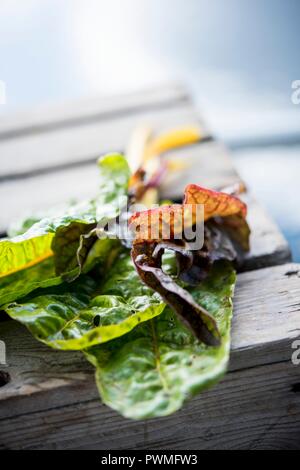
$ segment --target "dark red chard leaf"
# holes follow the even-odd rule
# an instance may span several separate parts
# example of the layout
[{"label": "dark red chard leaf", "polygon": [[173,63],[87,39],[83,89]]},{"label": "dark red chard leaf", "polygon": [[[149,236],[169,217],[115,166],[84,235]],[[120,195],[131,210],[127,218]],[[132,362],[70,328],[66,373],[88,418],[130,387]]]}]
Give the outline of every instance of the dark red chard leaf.
[{"label": "dark red chard leaf", "polygon": [[157,256],[161,249],[166,250],[164,249],[170,250],[175,252],[177,265],[177,277],[188,284],[194,286],[206,278],[210,268],[211,264],[207,250],[203,249],[196,251],[192,251],[188,243],[184,240],[176,241],[165,241],[157,244],[153,252],[153,257]]},{"label": "dark red chard leaf", "polygon": [[196,286],[207,277],[212,264],[207,253],[202,250],[191,252],[192,258],[192,264],[189,266],[186,261],[186,257],[183,257],[181,253],[176,253],[176,256],[178,268],[178,275],[179,279],[188,284],[192,286]]},{"label": "dark red chard leaf", "polygon": [[[190,250],[189,245],[185,240],[179,240],[177,241],[169,241],[159,242],[154,248],[152,256],[155,258],[160,254],[162,250],[171,250],[176,253],[177,261],[177,265],[178,269],[177,273],[178,277],[180,273],[184,269],[189,269],[192,267],[194,260],[193,256],[193,252]],[[180,264],[179,264],[178,260],[181,260]]]},{"label": "dark red chard leaf", "polygon": [[214,262],[220,260],[236,261],[240,259],[240,253],[233,244],[225,230],[217,225],[214,220],[211,220],[206,223],[204,230],[204,242],[203,246],[200,250],[188,252],[188,243],[185,248],[188,253],[190,253],[190,258],[182,251],[177,251],[176,255],[178,267],[178,275],[181,280],[189,284],[194,286],[198,284],[206,278]]},{"label": "dark red chard leaf", "polygon": [[206,234],[204,247],[206,247],[209,254],[209,257],[212,262],[222,260],[234,261],[237,257],[237,253],[233,243],[226,232],[223,227],[218,225],[215,220],[211,220],[207,222],[205,229]]},{"label": "dark red chard leaf", "polygon": [[157,248],[156,243],[142,242],[135,242],[132,249],[132,258],[138,273],[143,282],[148,286],[160,294],[163,299],[177,314],[198,339],[208,345],[217,347],[220,343],[220,336],[217,325],[213,317],[204,308],[197,304],[189,293],[181,287],[168,275],[162,269],[162,256],[164,249],[163,247]]},{"label": "dark red chard leaf", "polygon": [[174,251],[176,253],[177,269],[177,276],[183,281],[193,286],[197,285],[206,278],[214,261],[220,260],[237,261],[241,262],[242,254],[240,248],[233,243],[230,238],[224,227],[212,219],[205,224],[204,231],[204,243],[202,248],[196,251],[190,249],[189,243],[185,240],[165,240],[157,243],[152,255],[155,258],[162,248]]},{"label": "dark red chard leaf", "polygon": [[[197,285],[206,278],[214,262],[219,260],[240,261],[243,251],[249,250],[249,228],[245,219],[247,211],[246,205],[235,196],[220,192],[208,190],[195,185],[188,185],[185,191],[185,196],[183,204],[171,205],[136,213],[130,218],[130,225],[134,232],[134,239],[132,251],[132,259],[143,282],[160,294],[165,301],[182,319],[199,339],[209,345],[216,345],[219,341],[219,334],[215,321],[208,312],[196,303],[188,292],[181,287],[169,276],[163,271],[161,257],[165,249],[172,249],[176,254],[178,276],[181,280],[191,285]],[[204,205],[204,244],[200,250],[191,250],[188,242],[184,237],[184,229],[188,226],[193,227],[199,222],[197,218],[197,207],[200,204]]]},{"label": "dark red chard leaf", "polygon": [[245,218],[241,214],[238,214],[225,217],[219,222],[220,224],[228,234],[231,239],[239,245],[244,252],[248,252],[250,248],[249,240],[250,236],[250,228]]}]

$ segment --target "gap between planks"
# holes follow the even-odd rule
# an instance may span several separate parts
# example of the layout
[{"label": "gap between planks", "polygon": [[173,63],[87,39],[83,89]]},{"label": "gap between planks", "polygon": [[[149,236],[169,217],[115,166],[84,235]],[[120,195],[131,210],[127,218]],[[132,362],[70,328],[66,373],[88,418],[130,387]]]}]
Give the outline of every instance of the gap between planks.
[{"label": "gap between planks", "polygon": [[0,176],[2,180],[20,177],[52,167],[53,168],[74,164],[83,163],[104,153],[125,150],[132,131],[139,125],[150,125],[157,132],[162,132],[171,128],[192,125],[197,125],[206,137],[208,132],[204,125],[199,119],[192,104],[179,102],[161,109],[142,109],[140,113],[129,114],[97,122],[83,124],[78,127],[62,127],[52,132],[31,134],[18,139],[0,140],[1,166]]},{"label": "gap between planks", "polygon": [[170,83],[159,86],[126,94],[107,96],[98,96],[71,101],[21,112],[6,115],[0,118],[0,140],[12,139],[17,138],[31,134],[53,131],[62,127],[74,127],[94,122],[130,114],[138,113],[144,109],[171,107],[177,103],[190,101],[190,96],[185,87],[178,83]]}]

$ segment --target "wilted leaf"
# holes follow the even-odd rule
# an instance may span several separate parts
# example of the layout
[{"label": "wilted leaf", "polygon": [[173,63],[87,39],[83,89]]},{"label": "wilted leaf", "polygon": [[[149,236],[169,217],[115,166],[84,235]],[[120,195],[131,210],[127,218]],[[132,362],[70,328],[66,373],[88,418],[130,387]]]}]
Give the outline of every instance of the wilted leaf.
[{"label": "wilted leaf", "polygon": [[[208,190],[195,185],[187,185],[185,192],[184,204],[169,205],[133,214],[130,220],[130,227],[136,242],[152,242],[172,244],[177,253],[178,273],[180,279],[192,285],[196,285],[206,277],[213,263],[217,260],[224,260],[235,261],[238,265],[242,263],[244,252],[249,250],[249,240],[250,230],[245,218],[247,210],[246,205],[235,196],[220,192]],[[196,225],[198,229],[205,219],[204,230],[204,242],[202,248],[197,250],[190,248],[189,242],[185,238],[185,228]],[[202,204],[204,208],[204,219],[198,220],[199,216],[203,216],[198,210],[198,204]]]},{"label": "wilted leaf", "polygon": [[142,241],[145,240],[154,240],[158,241],[163,240],[172,240],[182,235],[184,224],[188,224],[190,227],[193,223],[193,214],[190,207],[185,207],[179,204],[172,205],[166,205],[156,208],[134,213],[131,217],[129,223],[130,230],[133,232],[135,238]]},{"label": "wilted leaf", "polygon": [[225,217],[222,220],[218,221],[219,223],[229,235],[232,240],[240,247],[241,247],[243,251],[248,252],[250,248],[249,240],[251,231],[249,226],[245,218],[241,214],[238,214]]},{"label": "wilted leaf", "polygon": [[[246,221],[247,207],[239,198],[231,194],[209,190],[193,184],[186,186],[184,204],[204,204],[204,221],[213,218],[217,218],[217,221],[235,242],[237,242],[244,251],[249,251],[249,243],[250,229]],[[243,189],[238,185],[239,190]]]},{"label": "wilted leaf", "polygon": [[235,262],[240,261],[241,256],[240,249],[234,245],[225,229],[221,225],[216,223],[214,220],[210,220],[205,224],[204,231],[204,242],[201,249],[189,251],[189,244],[182,240],[183,247],[184,245],[186,250],[177,251],[176,255],[178,266],[178,274],[179,278],[190,285],[197,285],[206,278],[214,262],[221,260],[226,260]]},{"label": "wilted leaf", "polygon": [[[133,233],[136,240],[159,241],[164,240],[184,239],[184,229],[206,222],[205,227],[207,223],[214,224],[216,229],[222,234],[222,241],[226,242],[226,246],[229,247],[229,237],[234,243],[234,251],[249,251],[249,240],[250,230],[246,220],[247,208],[246,204],[234,196],[224,193],[210,190],[194,185],[187,185],[185,192],[184,204],[166,205],[157,208],[134,213],[130,219],[130,228]],[[204,206],[204,215],[199,209],[200,204]],[[227,242],[225,238],[225,231],[227,234]],[[219,249],[223,245],[219,242]]]}]

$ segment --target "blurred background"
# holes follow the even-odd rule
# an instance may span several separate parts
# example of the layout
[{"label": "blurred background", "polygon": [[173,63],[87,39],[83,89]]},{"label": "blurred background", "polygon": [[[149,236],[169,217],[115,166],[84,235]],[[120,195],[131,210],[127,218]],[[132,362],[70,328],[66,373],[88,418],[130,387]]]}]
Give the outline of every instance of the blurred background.
[{"label": "blurred background", "polygon": [[300,0],[48,0],[1,0],[0,33],[0,79],[5,85],[5,103],[0,104],[0,115],[5,116],[19,110],[80,98],[126,92],[175,80],[185,82],[194,94],[199,108],[204,115],[213,133],[225,141],[231,147],[239,171],[257,197],[270,211],[290,242],[295,260],[300,261],[300,226],[298,189],[300,173],[300,105],[292,102],[292,83],[300,77],[299,49],[300,43]]}]

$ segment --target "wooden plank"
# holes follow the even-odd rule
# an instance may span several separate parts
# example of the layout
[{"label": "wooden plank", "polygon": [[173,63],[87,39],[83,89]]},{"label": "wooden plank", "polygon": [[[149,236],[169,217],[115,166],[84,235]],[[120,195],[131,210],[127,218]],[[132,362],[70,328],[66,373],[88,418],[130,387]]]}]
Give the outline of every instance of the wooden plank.
[{"label": "wooden plank", "polygon": [[[96,159],[93,157],[93,163],[65,169],[58,171],[53,171],[30,177],[0,183],[0,200],[7,201],[0,214],[0,230],[4,231],[15,219],[21,217],[25,214],[50,208],[54,205],[60,204],[72,199],[80,200],[87,197],[93,197],[97,190],[97,176]],[[176,173],[172,173],[163,184],[161,194],[162,198],[182,199],[185,186],[189,183],[194,182],[210,188],[217,188],[231,184],[240,180],[223,145],[218,142],[211,142],[194,145],[166,154],[164,158],[168,160],[188,162],[188,166]],[[17,194],[21,196],[17,198]]]},{"label": "wooden plank", "polygon": [[[222,383],[216,386],[213,391],[208,391],[189,402],[183,409],[171,417],[143,422],[125,421],[118,417],[114,412],[99,404],[99,399],[86,396],[85,401],[76,402],[66,405],[51,407],[32,412],[23,412],[10,418],[1,420],[0,449],[77,450],[135,450],[139,449],[186,450],[214,450],[218,449],[275,450],[285,449],[300,450],[300,398],[298,393],[293,392],[293,386],[299,378],[298,370],[289,363],[284,362],[228,374]],[[78,393],[78,387],[68,389],[75,398]],[[52,393],[53,405],[59,397]],[[44,405],[49,404],[45,396]],[[27,403],[32,403],[32,397]]]},{"label": "wooden plank", "polygon": [[94,163],[86,166],[73,168],[56,172],[52,172],[34,177],[23,178],[22,180],[7,181],[0,183],[0,202],[2,200],[0,216],[0,232],[4,232],[10,224],[20,218],[53,208],[57,205],[64,204],[74,199],[78,201],[95,196],[97,189],[97,174],[96,160]]},{"label": "wooden plank", "polygon": [[[36,133],[18,138],[0,141],[0,150],[1,160],[0,179],[2,180],[36,174],[55,168],[92,161],[100,155],[107,152],[125,150],[129,137],[136,126],[143,123],[151,125],[157,131],[163,131],[174,127],[191,124],[201,126],[194,109],[190,104],[178,102],[173,106],[169,105],[166,109],[142,109],[133,115],[125,114],[121,118],[117,116],[100,121],[84,123],[77,127],[62,127],[49,132]],[[202,125],[203,135],[208,133]]]},{"label": "wooden plank", "polygon": [[251,228],[250,243],[250,251],[246,256],[242,269],[244,271],[282,264],[291,260],[291,252],[287,241],[277,226],[261,205],[249,194],[248,194],[242,198],[248,203],[248,212],[247,219]]},{"label": "wooden plank", "polygon": [[136,422],[124,419],[99,403],[91,366],[85,363],[79,353],[54,351],[37,342],[17,323],[8,321],[0,323],[0,338],[6,342],[8,367],[1,369],[11,374],[11,382],[0,389],[0,419],[1,425],[0,448],[63,449],[125,449],[148,448],[158,449],[275,448],[300,449],[300,419],[299,366],[291,364],[292,344],[295,339],[300,338],[300,265],[290,264],[239,274],[234,303],[234,314],[230,371],[219,385],[193,399],[179,412],[167,418]]},{"label": "wooden plank", "polygon": [[189,101],[190,97],[185,87],[179,84],[173,83],[169,83],[148,89],[125,94],[109,96],[97,96],[74,101],[69,101],[58,104],[43,107],[0,117],[0,140],[14,138],[29,134],[51,131],[63,127],[76,126],[86,123],[108,119],[121,115],[137,113],[141,110],[151,108],[169,107],[176,103]]},{"label": "wooden plank", "polygon": [[211,141],[185,147],[167,153],[163,156],[163,160],[170,161],[181,165],[180,172],[172,172],[167,175],[162,185],[162,197],[168,198],[176,200],[181,199],[184,192],[185,187],[192,182],[208,188],[220,189],[240,181],[240,177],[234,167],[232,159],[225,146],[220,141]]}]

